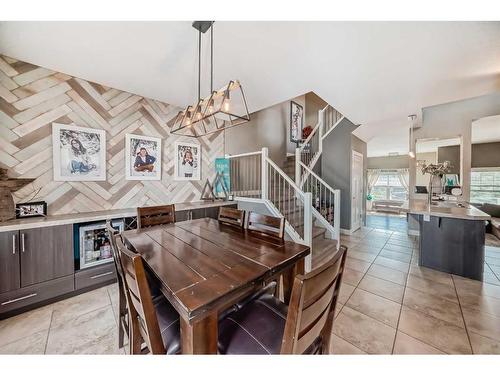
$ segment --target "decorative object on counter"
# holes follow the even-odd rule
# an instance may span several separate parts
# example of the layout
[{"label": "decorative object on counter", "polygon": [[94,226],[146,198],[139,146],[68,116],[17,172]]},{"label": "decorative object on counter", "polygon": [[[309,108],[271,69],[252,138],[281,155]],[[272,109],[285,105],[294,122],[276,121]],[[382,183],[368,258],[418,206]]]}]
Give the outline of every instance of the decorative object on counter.
[{"label": "decorative object on counter", "polygon": [[[189,106],[177,114],[174,124],[171,129],[170,133],[192,137],[198,137],[224,130],[228,128],[248,122],[250,118],[245,96],[240,82],[231,80],[227,85],[217,90],[213,90],[213,25],[214,21],[195,21],[192,25],[198,32],[198,96],[197,103]],[[210,95],[203,98],[201,96],[201,72],[202,34],[208,31],[210,29]]]},{"label": "decorative object on counter", "polygon": [[291,100],[290,111],[290,141],[298,143],[303,139],[308,138],[303,136],[303,107],[299,104]]},{"label": "decorative object on counter", "polygon": [[16,204],[16,218],[39,217],[43,217],[47,216],[47,203],[44,201],[39,201],[35,202],[31,202],[21,203]]},{"label": "decorative object on counter", "polygon": [[126,171],[125,175],[127,180],[161,180],[161,161],[162,151],[160,138],[130,134],[126,134],[125,141],[125,154],[126,158],[125,167]]},{"label": "decorative object on counter", "polygon": [[424,162],[420,165],[422,174],[430,174],[428,194],[428,204],[431,205],[432,203],[432,197],[436,189],[440,195],[442,191],[442,177],[450,170],[451,166],[450,161],[445,161],[441,163],[431,164],[427,164]]},{"label": "decorative object on counter", "polygon": [[52,133],[53,139],[53,157],[54,181],[102,181],[106,180],[106,132],[102,130],[71,125],[53,123]]},{"label": "decorative object on counter", "polygon": [[200,169],[201,171],[201,145],[197,144],[180,142],[175,142],[174,171],[174,180],[200,180],[201,176]]},{"label": "decorative object on counter", "polygon": [[[202,190],[201,199],[204,200],[209,200],[214,201],[218,199],[222,199],[227,200],[229,196],[229,190],[225,184],[224,176],[221,172],[217,172],[212,184],[208,178]],[[217,193],[215,186],[220,185],[224,196],[222,198],[219,193]],[[208,188],[208,193],[207,191]]]},{"label": "decorative object on counter", "polygon": [[11,193],[16,191],[28,184],[34,181],[34,179],[21,179],[9,178],[7,175],[7,170],[0,168],[0,222],[15,218],[16,214],[14,201]]}]

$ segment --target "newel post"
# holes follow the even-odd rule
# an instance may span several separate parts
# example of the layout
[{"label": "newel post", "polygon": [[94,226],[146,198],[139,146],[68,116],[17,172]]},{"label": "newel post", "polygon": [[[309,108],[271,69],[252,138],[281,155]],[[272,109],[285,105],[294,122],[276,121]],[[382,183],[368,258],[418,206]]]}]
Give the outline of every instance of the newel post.
[{"label": "newel post", "polygon": [[264,147],[262,148],[261,161],[261,198],[264,199],[268,199],[268,188],[269,180],[267,164],[268,152],[268,148]]},{"label": "newel post", "polygon": [[304,240],[305,244],[311,248],[311,253],[305,259],[305,271],[307,272],[311,271],[312,267],[312,207],[312,193],[308,192],[304,194]]}]

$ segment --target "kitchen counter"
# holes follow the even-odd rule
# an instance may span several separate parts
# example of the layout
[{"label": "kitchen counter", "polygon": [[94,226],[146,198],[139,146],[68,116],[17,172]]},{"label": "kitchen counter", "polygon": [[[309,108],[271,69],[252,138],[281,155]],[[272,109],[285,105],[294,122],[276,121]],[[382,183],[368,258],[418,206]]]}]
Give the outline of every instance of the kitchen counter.
[{"label": "kitchen counter", "polygon": [[459,207],[457,201],[446,201],[436,202],[436,205],[430,205],[430,210],[427,201],[421,200],[411,200],[409,208],[409,213],[419,215],[425,215],[470,220],[487,220],[491,218],[491,216],[471,205],[466,202],[459,202],[466,207]]},{"label": "kitchen counter", "polygon": [[[38,217],[19,219],[14,219],[0,223],[0,232],[37,228],[60,225],[97,221],[108,220],[120,218],[132,217],[136,216],[136,208],[118,209],[98,211],[84,213],[80,213],[57,215],[49,215],[45,217]],[[176,203],[175,208],[176,212],[215,207],[233,205],[238,202],[233,201],[197,201],[199,202]]]},{"label": "kitchen counter", "polygon": [[460,202],[465,207],[458,207],[458,202],[452,201],[437,202],[429,207],[427,201],[415,200],[410,203],[410,214],[415,215],[419,224],[419,265],[454,274],[482,281],[484,269],[485,223],[491,216],[465,202]]}]

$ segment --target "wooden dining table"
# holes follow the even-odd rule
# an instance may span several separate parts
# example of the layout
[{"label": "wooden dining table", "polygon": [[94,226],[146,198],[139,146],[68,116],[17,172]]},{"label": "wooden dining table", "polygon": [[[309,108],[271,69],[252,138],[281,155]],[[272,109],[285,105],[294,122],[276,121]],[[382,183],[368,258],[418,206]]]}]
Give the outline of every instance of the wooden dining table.
[{"label": "wooden dining table", "polygon": [[304,258],[311,253],[309,247],[292,242],[256,235],[247,230],[221,224],[215,219],[204,218],[134,230],[123,231],[122,235],[126,245],[141,254],[147,266],[160,282],[161,291],[179,313],[180,319],[182,354],[204,354],[217,353],[218,327],[219,314],[246,296],[259,289],[268,281],[283,275],[283,294],[286,301],[290,297],[294,276],[304,272]]}]

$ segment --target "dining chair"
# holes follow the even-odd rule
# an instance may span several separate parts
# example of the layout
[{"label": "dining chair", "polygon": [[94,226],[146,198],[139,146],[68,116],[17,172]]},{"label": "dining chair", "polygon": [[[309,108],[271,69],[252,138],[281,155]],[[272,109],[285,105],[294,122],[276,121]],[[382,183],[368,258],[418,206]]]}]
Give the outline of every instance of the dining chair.
[{"label": "dining chair", "polygon": [[175,354],[180,353],[181,349],[179,315],[172,305],[168,302],[164,296],[159,296],[153,300],[151,295],[142,258],[140,255],[131,251],[121,244],[117,242],[124,274],[125,284],[127,288],[127,293],[130,321],[129,339],[130,349],[130,354],[141,354],[145,351],[140,348],[144,341],[150,353],[155,354]]},{"label": "dining chair", "polygon": [[242,228],[244,227],[245,219],[245,211],[233,208],[225,207],[220,207],[219,210],[218,221],[223,224],[226,224]]},{"label": "dining chair", "polygon": [[218,349],[221,354],[328,354],[335,310],[343,273],[347,251],[346,246],[340,246],[339,250],[332,259],[320,267],[304,275],[297,275],[294,280],[290,304],[286,305],[270,294],[263,292],[258,294],[244,305],[228,315],[219,323]]},{"label": "dining chair", "polygon": [[170,204],[172,205],[167,205],[147,207],[137,207],[137,225],[138,229],[157,225],[168,224],[175,222],[175,204]]},{"label": "dining chair", "polygon": [[260,234],[283,240],[284,236],[285,221],[284,217],[277,217],[266,215],[260,214],[250,211],[248,217],[247,230],[251,232]]},{"label": "dining chair", "polygon": [[121,241],[121,236],[119,235],[119,231],[112,227],[110,220],[106,221],[106,227],[108,232],[108,236],[110,241],[112,253],[117,275],[119,299],[117,315],[118,313],[118,344],[121,349],[124,345],[124,335],[129,333],[129,319],[127,303],[127,299],[125,293],[126,289],[123,269],[120,260],[120,254],[117,245],[117,241]]}]

